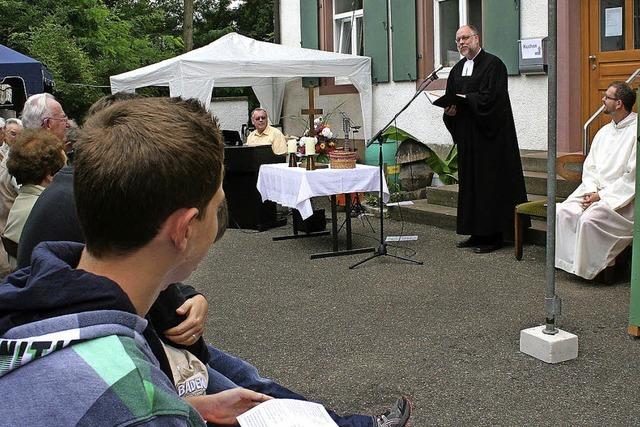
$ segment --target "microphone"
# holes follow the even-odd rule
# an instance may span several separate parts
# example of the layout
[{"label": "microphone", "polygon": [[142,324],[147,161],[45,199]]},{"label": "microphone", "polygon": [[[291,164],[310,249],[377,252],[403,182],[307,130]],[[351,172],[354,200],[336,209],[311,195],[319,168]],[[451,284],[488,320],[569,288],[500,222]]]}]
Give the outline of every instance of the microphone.
[{"label": "microphone", "polygon": [[437,73],[445,67],[441,64],[425,79],[430,80],[434,80],[438,79]]}]

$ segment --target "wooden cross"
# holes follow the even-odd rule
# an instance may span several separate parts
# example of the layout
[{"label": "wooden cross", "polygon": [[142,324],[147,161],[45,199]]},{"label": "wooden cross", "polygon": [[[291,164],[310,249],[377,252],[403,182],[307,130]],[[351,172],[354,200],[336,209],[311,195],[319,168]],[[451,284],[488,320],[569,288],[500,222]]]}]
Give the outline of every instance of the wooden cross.
[{"label": "wooden cross", "polygon": [[321,109],[315,109],[314,100],[314,87],[310,86],[308,89],[309,99],[309,109],[301,109],[301,113],[309,116],[309,136],[311,137],[315,136],[314,121],[314,115],[321,115],[324,111]]}]

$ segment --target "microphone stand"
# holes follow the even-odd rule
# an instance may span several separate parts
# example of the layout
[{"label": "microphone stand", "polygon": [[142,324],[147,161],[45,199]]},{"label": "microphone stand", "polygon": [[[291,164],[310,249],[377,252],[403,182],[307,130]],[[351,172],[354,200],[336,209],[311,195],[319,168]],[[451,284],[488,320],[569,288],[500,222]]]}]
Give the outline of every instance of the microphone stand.
[{"label": "microphone stand", "polygon": [[444,67],[441,65],[430,74],[421,84],[416,91],[413,97],[395,114],[391,120],[372,137],[366,145],[367,148],[374,143],[378,143],[379,149],[378,157],[379,163],[379,198],[378,202],[380,218],[380,244],[372,255],[350,266],[349,269],[353,269],[358,266],[380,256],[387,256],[419,265],[423,265],[423,262],[410,259],[388,253],[384,234],[383,195],[383,181],[384,177],[383,166],[383,152],[381,135],[391,124],[395,122],[398,116],[407,109],[418,96],[434,81],[438,78],[437,73]]}]

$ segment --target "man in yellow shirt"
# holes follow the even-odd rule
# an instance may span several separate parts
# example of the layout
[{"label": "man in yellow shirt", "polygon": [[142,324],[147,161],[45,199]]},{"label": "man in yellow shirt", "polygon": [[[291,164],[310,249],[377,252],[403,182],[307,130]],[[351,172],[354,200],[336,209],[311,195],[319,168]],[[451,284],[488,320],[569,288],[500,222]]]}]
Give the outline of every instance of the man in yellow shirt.
[{"label": "man in yellow shirt", "polygon": [[278,155],[284,155],[287,151],[287,144],[284,136],[281,131],[276,128],[272,127],[268,124],[268,116],[266,110],[259,108],[255,108],[251,114],[251,120],[256,129],[250,133],[247,139],[247,145],[271,145],[274,153]]}]

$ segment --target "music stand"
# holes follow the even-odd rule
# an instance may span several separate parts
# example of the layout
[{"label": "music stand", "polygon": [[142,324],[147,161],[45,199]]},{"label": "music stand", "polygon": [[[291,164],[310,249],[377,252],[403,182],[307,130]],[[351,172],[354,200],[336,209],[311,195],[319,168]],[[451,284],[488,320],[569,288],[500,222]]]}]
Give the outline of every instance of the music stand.
[{"label": "music stand", "polygon": [[378,157],[379,165],[379,198],[378,202],[380,218],[380,244],[372,255],[350,266],[349,269],[353,269],[358,266],[364,263],[380,256],[388,256],[422,266],[423,262],[410,259],[388,253],[384,234],[383,195],[383,181],[384,177],[383,166],[383,152],[381,135],[391,124],[395,122],[398,116],[407,109],[410,104],[434,81],[438,79],[437,72],[444,68],[440,66],[428,76],[417,89],[413,97],[396,113],[391,120],[372,137],[366,145],[367,148],[374,143],[377,143],[379,148]]}]

